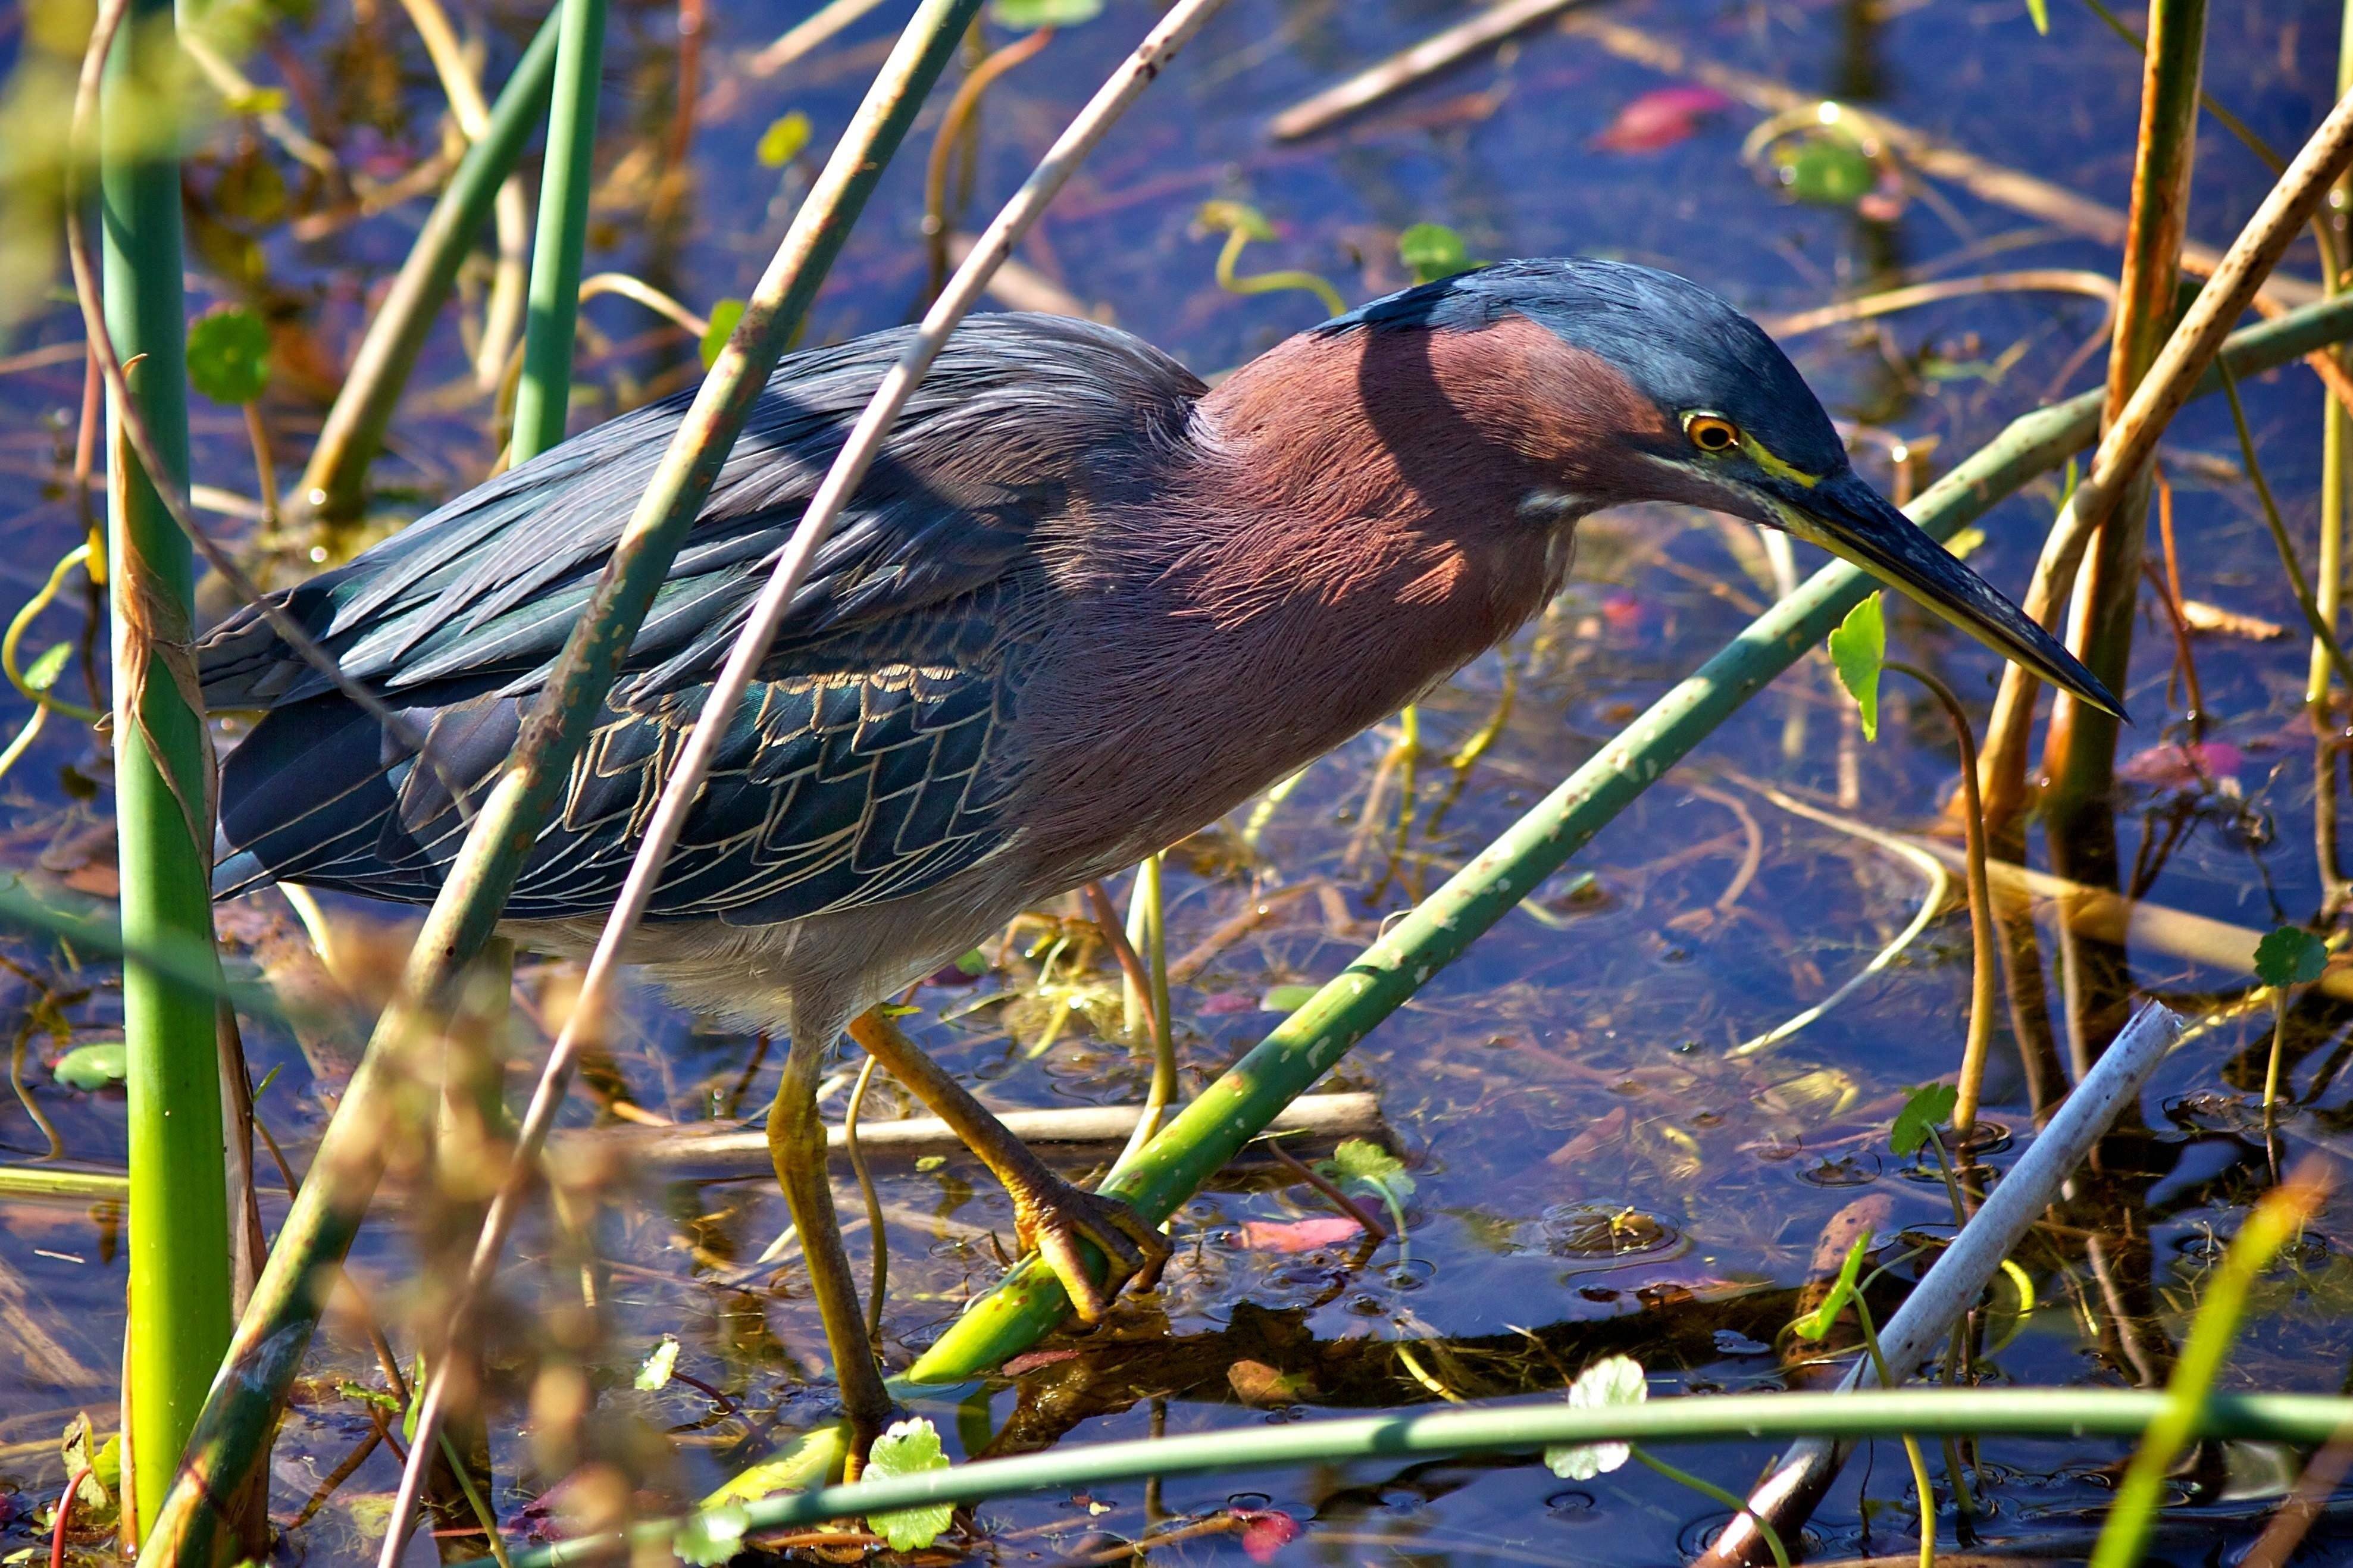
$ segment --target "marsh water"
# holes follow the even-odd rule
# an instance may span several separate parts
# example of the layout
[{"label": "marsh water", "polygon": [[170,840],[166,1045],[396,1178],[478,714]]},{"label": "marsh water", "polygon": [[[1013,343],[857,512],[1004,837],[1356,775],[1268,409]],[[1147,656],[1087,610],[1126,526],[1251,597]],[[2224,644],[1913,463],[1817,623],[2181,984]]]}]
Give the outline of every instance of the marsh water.
[{"label": "marsh water", "polygon": [[[1930,828],[1956,773],[1953,739],[1935,708],[1893,679],[1875,744],[1818,658],[1778,680],[1352,1053],[1325,1087],[1368,1091],[1411,1178],[1404,1246],[1350,1237],[1316,1191],[1266,1161],[1234,1169],[1179,1214],[1164,1287],[990,1378],[919,1405],[959,1457],[1553,1390],[1604,1352],[1639,1357],[1656,1396],[1793,1385],[1815,1375],[1781,1331],[1838,1226],[1934,1238],[1952,1223],[1936,1168],[1892,1153],[1885,1130],[1909,1089],[1957,1067],[1971,974],[1967,916],[1949,908],[1881,971],[1767,1051],[1734,1051],[1841,988],[1909,923],[1931,889],[1920,866],[1859,831]],[[1812,194],[1742,149],[1766,110],[1703,80],[1707,65],[1875,110],[1977,156],[2123,208],[2139,100],[2138,56],[2077,0],[2054,0],[2045,37],[2021,0],[1621,4],[1578,12],[1619,31],[1540,26],[1314,136],[1278,142],[1271,116],[1466,14],[1438,0],[1234,0],[1100,150],[1018,255],[1035,279],[1212,374],[1321,319],[1313,295],[1220,289],[1204,203],[1247,202],[1273,225],[1240,268],[1305,268],[1356,301],[1409,283],[1399,232],[1443,223],[1478,257],[1605,254],[1683,271],[1768,319],[1902,283],[2033,268],[2114,272],[2116,247],[1936,178]],[[1173,1006],[1187,1092],[1197,1089],[1775,596],[1755,534],[1701,515],[1652,509],[1592,520],[1573,584],[1540,620],[1422,703],[1410,761],[1394,721],[1169,856],[1168,947],[1187,963]],[[553,1538],[567,1518],[532,1372],[562,1346],[596,1391],[587,1440],[655,1511],[697,1497],[825,1411],[824,1345],[793,1247],[762,1263],[787,1218],[769,1179],[610,1182],[575,1232],[527,1226],[486,1356],[493,1504],[512,1542]],[[2219,1251],[2277,1168],[2348,1137],[2348,1013],[2316,995],[2290,1018],[2286,1106],[2269,1150],[2257,1110],[2272,1016],[2238,1003],[2253,982],[2137,939],[2123,953],[2130,987],[2206,1017],[2050,1225],[1984,1315],[1976,1375],[1986,1384],[2139,1386],[2162,1377]],[[2189,733],[2171,628],[2144,597],[2114,814],[2122,867],[2149,903],[2262,931],[2323,909],[2314,793],[2344,787],[2302,706],[2307,656],[2297,612],[2220,400],[2186,412],[2164,449],[2182,595],[2242,619],[2191,637],[2205,727]],[[1531,1452],[1457,1462],[1361,1461],[986,1504],[928,1558],[1116,1562],[1138,1535],[1202,1521],[1158,1561],[1670,1563],[1709,1540],[1725,1510],[1639,1468],[1565,1482]],[[765,0],[711,8],[630,0],[613,9],[588,270],[634,274],[701,312],[748,289],[908,7],[891,2],[772,76],[749,62],[809,7]],[[251,120],[206,131],[188,165],[189,308],[257,307],[277,334],[266,424],[288,479],[427,203],[340,213]],[[2098,384],[2105,305],[2081,293],[2010,290],[1784,336],[1877,484],[1908,494],[2033,406]],[[123,1308],[122,1215],[105,1203],[10,1201],[0,1237],[0,1552],[32,1545],[64,1474],[54,1440],[78,1409],[111,1429]],[[998,1108],[1134,1103],[1150,1068],[1122,1025],[1117,972],[1069,908],[1050,909],[912,998],[915,1036]],[[349,167],[389,182],[442,147],[444,97],[404,12],[379,0],[330,0],[274,19],[244,68]],[[0,954],[19,1096],[0,1101],[0,1156],[121,1167],[121,1099],[53,1078],[64,1052],[121,1033],[116,973],[56,942],[13,938]],[[373,1434],[378,1359],[353,1321],[331,1315],[278,1443],[269,1496],[284,1563],[356,1563],[372,1554],[397,1466],[384,1444],[312,1507],[322,1482]],[[70,477],[82,385],[79,319],[62,303],[36,311],[0,354],[0,608],[27,600],[82,531]],[[876,1161],[892,1249],[884,1359],[902,1368],[1002,1271],[1012,1216],[987,1173],[962,1154]],[[458,317],[480,318],[476,276],[427,347],[359,525],[256,546],[278,578],[348,551],[483,477],[497,442]],[[639,994],[565,1116],[579,1130],[759,1114],[777,1056]],[[1117,0],[997,83],[950,193],[976,228],[1157,10]],[[2293,150],[2331,100],[2339,18],[2318,0],[2213,6],[2205,86],[2275,149]],[[2341,1198],[2263,1280],[2228,1385],[2335,1392],[2353,1358],[2353,1278]],[[84,728],[54,723],[0,782],[8,868],[111,894],[108,763]],[[2066,1562],[2087,1549],[2126,1448],[2111,1442],[1988,1440],[1975,1469],[1982,1549]],[[832,341],[905,321],[925,297],[923,173],[934,108],[841,257],[807,332]],[[586,304],[573,428],[694,382],[697,342],[627,297]],[[2240,1445],[2185,1472],[2153,1562],[2232,1562],[2275,1505],[2294,1457]],[[264,1122],[299,1169],[358,1045],[252,1018],[245,1033]],[[2263,468],[2309,563],[2320,473],[2321,389],[2294,366],[2243,389]],[[1885,1443],[1852,1462],[1808,1531],[1818,1560],[1909,1550],[1915,1524],[1901,1449]],[[407,1203],[384,1202],[352,1266],[403,1354],[424,1292]],[[2269,186],[2264,163],[2210,119],[2200,140],[2189,234],[2221,248]],[[1974,563],[2017,595],[2059,499],[2054,474],[1990,512]],[[1999,670],[1991,654],[1899,606],[1890,643],[1950,681],[1981,723]],[[2033,1133],[2031,1080],[2007,1009],[1997,1031],[1981,1157],[1998,1168]],[[238,411],[195,400],[196,479],[250,498],[255,462]],[[2048,909],[2041,921],[2054,1025],[2039,1065],[2073,1076],[2101,1046],[2099,1010],[2073,1020]],[[507,1058],[520,1096],[566,977],[526,955]],[[266,892],[223,914],[234,952],[284,964],[300,928]],[[538,14],[464,1],[453,12],[502,78]],[[357,967],[389,970],[395,909],[330,901]],[[1756,1442],[1677,1451],[1677,1461],[1738,1490],[1772,1455]],[[79,639],[78,576],[26,647]],[[681,16],[699,22],[694,113],[678,113]],[[634,1386],[665,1335],[683,1378]],[[1068,1174],[1100,1171],[1109,1148],[1058,1152]],[[1229,702],[1313,703],[1310,691],[1232,691]],[[37,47],[22,18],[0,20],[0,51]],[[2309,1560],[2353,1550],[2324,1517]],[[911,1112],[886,1083],[867,1118]]]}]

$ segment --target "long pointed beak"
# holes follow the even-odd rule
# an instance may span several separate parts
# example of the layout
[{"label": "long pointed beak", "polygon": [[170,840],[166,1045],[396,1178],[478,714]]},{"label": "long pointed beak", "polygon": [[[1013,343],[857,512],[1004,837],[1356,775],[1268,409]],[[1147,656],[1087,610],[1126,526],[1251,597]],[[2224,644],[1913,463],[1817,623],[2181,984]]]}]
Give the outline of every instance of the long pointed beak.
[{"label": "long pointed beak", "polygon": [[2127,718],[2118,699],[2063,646],[1987,582],[1948,552],[1850,468],[1822,480],[1810,489],[1777,498],[1810,526],[1795,529],[1900,592],[2048,683],[2109,714]]}]

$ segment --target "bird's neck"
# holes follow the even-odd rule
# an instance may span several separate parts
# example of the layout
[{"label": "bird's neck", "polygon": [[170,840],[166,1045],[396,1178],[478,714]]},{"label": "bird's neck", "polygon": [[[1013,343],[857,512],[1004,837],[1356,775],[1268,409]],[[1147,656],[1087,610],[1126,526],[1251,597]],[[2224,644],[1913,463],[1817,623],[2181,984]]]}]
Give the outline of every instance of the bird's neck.
[{"label": "bird's neck", "polygon": [[1514,398],[1553,338],[1531,323],[1526,331],[1349,333],[1295,337],[1241,368],[1198,405],[1193,510],[1207,525],[1194,534],[1185,586],[1197,612],[1238,622],[1281,606],[1308,605],[1341,623],[1361,616],[1369,636],[1421,637],[1434,679],[1506,636],[1556,592],[1566,565],[1569,526],[1585,509],[1568,491],[1545,431],[1532,427],[1525,399]]}]

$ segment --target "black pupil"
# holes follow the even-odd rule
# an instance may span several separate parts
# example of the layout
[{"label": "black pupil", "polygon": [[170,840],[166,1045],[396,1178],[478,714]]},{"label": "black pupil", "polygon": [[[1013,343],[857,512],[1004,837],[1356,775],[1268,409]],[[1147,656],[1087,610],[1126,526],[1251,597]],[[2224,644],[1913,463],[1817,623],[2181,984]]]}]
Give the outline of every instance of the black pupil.
[{"label": "black pupil", "polygon": [[1709,449],[1720,450],[1731,445],[1731,437],[1727,429],[1721,425],[1710,423],[1703,426],[1701,429],[1701,445]]}]

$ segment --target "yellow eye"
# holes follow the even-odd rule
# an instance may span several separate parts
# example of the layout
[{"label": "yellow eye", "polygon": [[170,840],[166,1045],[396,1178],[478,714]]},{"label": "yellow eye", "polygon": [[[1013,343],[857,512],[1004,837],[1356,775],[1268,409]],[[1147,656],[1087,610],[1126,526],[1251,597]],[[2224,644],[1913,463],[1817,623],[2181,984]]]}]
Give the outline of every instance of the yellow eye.
[{"label": "yellow eye", "polygon": [[1729,450],[1738,446],[1742,438],[1738,428],[1729,421],[1713,415],[1694,415],[1685,421],[1686,435],[1695,446],[1704,452],[1718,453]]}]

